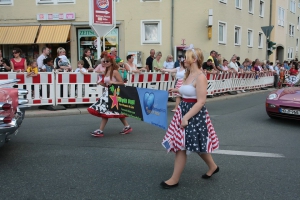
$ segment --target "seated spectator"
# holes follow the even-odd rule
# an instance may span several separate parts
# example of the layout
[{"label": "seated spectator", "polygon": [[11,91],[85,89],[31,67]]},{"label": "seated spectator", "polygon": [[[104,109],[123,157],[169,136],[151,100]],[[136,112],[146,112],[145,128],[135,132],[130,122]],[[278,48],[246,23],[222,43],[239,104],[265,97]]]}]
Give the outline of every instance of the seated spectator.
[{"label": "seated spectator", "polygon": [[54,68],[53,59],[49,57],[47,59],[46,57],[43,61],[43,65],[41,69],[42,72],[52,72]]},{"label": "seated spectator", "polygon": [[3,58],[1,58],[0,63],[0,72],[6,72],[11,71],[10,63],[7,59]]},{"label": "seated spectator", "polygon": [[213,64],[213,63],[212,59],[209,58],[206,62],[203,63],[202,68],[204,70],[208,71],[212,71],[214,69]]},{"label": "seated spectator", "polygon": [[155,72],[157,72],[164,68],[163,66],[163,62],[161,58],[162,56],[162,54],[159,50],[156,54],[156,56],[154,60],[153,58],[152,66]]},{"label": "seated spectator", "polygon": [[77,69],[75,71],[76,73],[81,72],[79,73],[86,75],[84,74],[88,74],[88,70],[82,66],[84,66],[84,62],[85,61],[81,60],[77,62]]},{"label": "seated spectator", "polygon": [[103,64],[104,62],[104,58],[102,58],[101,57],[100,62],[96,67],[94,70],[95,72],[100,74],[104,74],[105,70],[105,68]]},{"label": "seated spectator", "polygon": [[119,58],[118,59],[117,57],[116,62],[119,67],[119,72],[124,82],[127,82],[127,70],[125,69],[123,60]]},{"label": "seated spectator", "polygon": [[[58,56],[56,57],[54,61],[54,66],[56,70],[61,71],[61,72],[66,70],[67,71],[71,71],[72,69],[70,65],[70,61],[65,57],[61,57],[66,55],[66,50],[64,48],[60,47],[57,50],[57,52]],[[64,58],[64,60],[61,59]],[[69,65],[64,65],[67,64]]]},{"label": "seated spectator", "polygon": [[228,62],[225,58],[223,61],[223,65],[222,68],[224,72],[231,72],[230,68],[228,68]]},{"label": "seated spectator", "polygon": [[289,69],[289,73],[291,76],[295,76],[298,75],[298,68],[296,68],[295,64],[292,64],[292,66],[290,70]]},{"label": "seated spectator", "polygon": [[166,61],[164,61],[163,65],[164,69],[173,69],[174,68],[174,64],[173,57],[172,55],[168,55]]},{"label": "seated spectator", "polygon": [[84,61],[84,63],[83,67],[89,72],[93,72],[94,70],[92,63],[91,54],[91,52],[89,48],[88,48],[84,49],[84,51],[82,57],[82,61]]},{"label": "seated spectator", "polygon": [[270,72],[274,72],[273,62],[269,62],[269,63],[268,67]]},{"label": "seated spectator", "polygon": [[146,69],[144,68],[138,69],[134,62],[133,63],[134,59],[134,56],[132,55],[128,55],[127,58],[127,63],[125,63],[125,70],[126,68],[127,72],[134,73],[142,73],[142,71],[146,71]]},{"label": "seated spectator", "polygon": [[218,66],[216,66],[216,69],[221,72],[223,71],[223,65],[222,58],[221,54],[218,54],[217,59]]},{"label": "seated spectator", "polygon": [[239,72],[239,68],[236,61],[236,59],[237,61],[236,56],[234,56],[231,58],[231,62],[229,63],[229,67],[234,73],[238,73]]}]

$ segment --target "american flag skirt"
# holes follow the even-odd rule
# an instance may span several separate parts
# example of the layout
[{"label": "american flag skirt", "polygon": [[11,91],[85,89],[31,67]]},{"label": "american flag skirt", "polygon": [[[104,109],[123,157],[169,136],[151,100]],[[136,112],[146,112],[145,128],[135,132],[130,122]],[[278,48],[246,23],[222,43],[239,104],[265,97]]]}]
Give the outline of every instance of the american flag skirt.
[{"label": "american flag skirt", "polygon": [[189,120],[188,125],[184,128],[180,128],[182,117],[191,109],[195,102],[187,102],[183,100],[179,105],[168,128],[163,140],[162,144],[164,148],[166,148],[168,152],[172,151],[175,152],[183,150],[200,153],[210,153],[214,150],[219,149],[219,141],[213,126],[207,110],[205,106],[194,116]]}]

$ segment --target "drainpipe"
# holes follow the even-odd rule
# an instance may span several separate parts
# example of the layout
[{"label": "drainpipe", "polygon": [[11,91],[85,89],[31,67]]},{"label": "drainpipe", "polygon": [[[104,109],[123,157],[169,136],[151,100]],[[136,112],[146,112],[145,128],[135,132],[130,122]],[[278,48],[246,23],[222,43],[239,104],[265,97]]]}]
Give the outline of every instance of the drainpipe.
[{"label": "drainpipe", "polygon": [[[273,25],[272,24],[272,0],[270,0],[270,9],[269,22],[269,26]],[[266,60],[269,60],[268,49],[266,52]],[[266,40],[266,50],[268,48],[268,44]],[[271,34],[270,32],[269,40],[271,40]],[[275,57],[276,59],[276,56]]]},{"label": "drainpipe", "polygon": [[173,48],[174,48],[173,46],[174,30],[174,0],[172,0],[171,3],[171,55],[175,56],[174,55]]}]

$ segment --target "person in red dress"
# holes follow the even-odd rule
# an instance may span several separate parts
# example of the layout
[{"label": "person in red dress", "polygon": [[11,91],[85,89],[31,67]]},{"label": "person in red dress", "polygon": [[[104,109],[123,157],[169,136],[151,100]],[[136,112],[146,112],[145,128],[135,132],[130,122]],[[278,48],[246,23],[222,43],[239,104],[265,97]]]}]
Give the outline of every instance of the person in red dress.
[{"label": "person in red dress", "polygon": [[292,67],[289,71],[289,74],[292,76],[297,76],[298,74],[298,67],[296,67],[296,66],[293,62]]},{"label": "person in red dress", "polygon": [[20,55],[22,52],[22,50],[18,48],[14,48],[13,51],[13,56],[15,57],[10,60],[11,69],[13,69],[13,72],[26,72],[27,68],[26,58],[25,60],[25,58],[21,58]]}]

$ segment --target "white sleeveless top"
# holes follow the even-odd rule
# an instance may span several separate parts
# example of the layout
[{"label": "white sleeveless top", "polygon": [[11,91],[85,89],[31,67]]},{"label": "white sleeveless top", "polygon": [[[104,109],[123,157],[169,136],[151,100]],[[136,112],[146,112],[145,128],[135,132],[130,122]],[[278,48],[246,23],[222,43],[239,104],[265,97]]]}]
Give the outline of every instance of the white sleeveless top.
[{"label": "white sleeveless top", "polygon": [[177,79],[182,80],[184,78],[185,70],[180,71],[180,67],[175,68],[177,69],[176,78]]},{"label": "white sleeveless top", "polygon": [[179,89],[179,93],[181,94],[182,98],[191,99],[197,99],[196,90],[196,89],[193,85],[193,81],[191,84],[187,85],[181,85],[181,87]]},{"label": "white sleeveless top", "polygon": [[137,68],[135,64],[133,62],[134,67],[131,67],[128,63],[124,63],[129,67],[131,73],[133,70],[137,70]]},{"label": "white sleeveless top", "polygon": [[[198,76],[190,83],[191,84],[185,85],[183,83],[179,89],[179,93],[181,94],[182,98],[191,99],[197,99],[196,89],[193,85],[194,82]],[[199,74],[200,75],[203,73]]]}]

